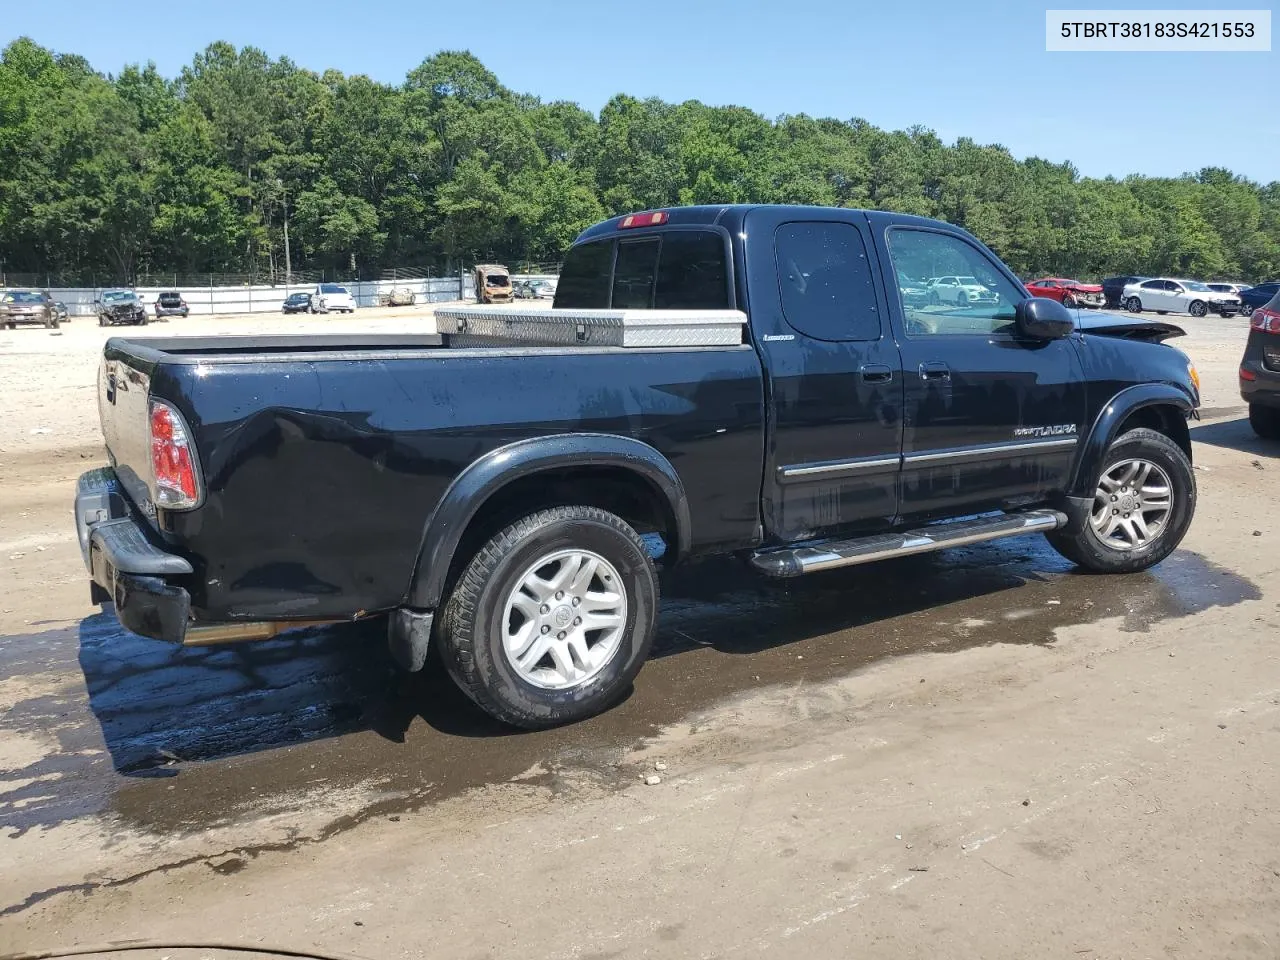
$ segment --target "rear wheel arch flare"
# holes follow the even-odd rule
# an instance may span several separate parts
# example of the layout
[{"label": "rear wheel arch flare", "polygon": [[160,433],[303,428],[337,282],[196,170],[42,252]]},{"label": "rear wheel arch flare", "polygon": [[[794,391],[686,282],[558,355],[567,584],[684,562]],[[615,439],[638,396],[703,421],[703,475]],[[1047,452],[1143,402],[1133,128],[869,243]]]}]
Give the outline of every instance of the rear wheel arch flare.
[{"label": "rear wheel arch flare", "polygon": [[453,481],[426,524],[408,594],[408,606],[431,610],[441,603],[448,585],[471,542],[512,520],[571,499],[617,512],[629,521],[661,531],[669,554],[676,558],[686,555],[690,544],[690,515],[683,484],[671,463],[656,449],[640,441],[619,435],[582,433],[533,438],[503,446],[474,461]]}]

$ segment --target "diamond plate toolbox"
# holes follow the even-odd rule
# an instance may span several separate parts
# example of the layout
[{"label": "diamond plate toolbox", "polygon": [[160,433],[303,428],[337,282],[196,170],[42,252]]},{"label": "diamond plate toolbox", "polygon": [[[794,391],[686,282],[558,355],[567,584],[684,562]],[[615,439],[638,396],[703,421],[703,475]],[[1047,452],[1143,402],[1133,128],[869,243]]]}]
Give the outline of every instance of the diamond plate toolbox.
[{"label": "diamond plate toolbox", "polygon": [[734,310],[576,309],[532,309],[516,307],[439,307],[435,312],[438,333],[456,336],[459,346],[489,343],[508,345],[581,345],[623,347],[689,347],[741,345],[744,341],[745,313]]}]

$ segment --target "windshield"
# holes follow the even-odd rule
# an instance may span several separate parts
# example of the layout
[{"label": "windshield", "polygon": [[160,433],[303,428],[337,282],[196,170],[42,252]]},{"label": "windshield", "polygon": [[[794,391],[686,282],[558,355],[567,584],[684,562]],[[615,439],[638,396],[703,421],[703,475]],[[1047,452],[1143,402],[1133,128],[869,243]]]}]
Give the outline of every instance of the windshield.
[{"label": "windshield", "polygon": [[108,303],[129,301],[135,299],[135,294],[125,291],[109,291],[103,294],[103,301]]},{"label": "windshield", "polygon": [[322,284],[319,290],[323,293],[340,293],[344,294],[348,292],[344,287],[334,284]]},{"label": "windshield", "polygon": [[975,277],[969,276],[963,276],[956,278],[961,285],[972,285],[979,286],[981,285]]},{"label": "windshield", "polygon": [[496,274],[491,274],[486,277],[486,286],[500,287],[509,285],[509,279],[506,275]]},{"label": "windshield", "polygon": [[42,302],[42,298],[39,294],[27,291],[17,291],[5,294],[4,298],[4,302],[19,303],[38,303]]},{"label": "windshield", "polygon": [[1201,282],[1191,281],[1179,281],[1188,290],[1199,292],[1211,292],[1209,287],[1205,284]]}]

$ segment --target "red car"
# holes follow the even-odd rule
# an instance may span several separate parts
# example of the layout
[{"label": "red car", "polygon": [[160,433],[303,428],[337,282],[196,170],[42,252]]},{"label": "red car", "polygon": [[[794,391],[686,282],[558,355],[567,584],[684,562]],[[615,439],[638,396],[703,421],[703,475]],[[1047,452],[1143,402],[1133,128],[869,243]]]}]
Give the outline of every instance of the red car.
[{"label": "red car", "polygon": [[1057,300],[1067,307],[1101,307],[1104,302],[1102,285],[1096,284],[1087,284],[1073,279],[1055,278],[1042,278],[1025,283],[1028,291],[1032,296],[1049,298]]}]

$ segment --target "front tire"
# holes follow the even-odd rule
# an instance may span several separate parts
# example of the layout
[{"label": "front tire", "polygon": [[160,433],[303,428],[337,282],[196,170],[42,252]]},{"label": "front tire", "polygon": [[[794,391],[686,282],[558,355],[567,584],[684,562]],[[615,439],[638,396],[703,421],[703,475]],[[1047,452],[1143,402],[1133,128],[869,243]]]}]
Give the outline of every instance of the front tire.
[{"label": "front tire", "polygon": [[1142,312],[1142,302],[1138,297],[1134,296],[1127,299],[1125,306],[1127,311],[1131,313],[1137,314]]},{"label": "front tire", "polygon": [[1262,406],[1252,402],[1249,406],[1249,420],[1251,428],[1259,438],[1272,441],[1280,440],[1280,409]]},{"label": "front tire", "polygon": [[1062,303],[1065,308],[1076,308],[1078,305],[1073,295],[1068,294],[1064,296]]},{"label": "front tire", "polygon": [[652,561],[635,530],[620,518],[596,507],[563,506],[540,511],[509,525],[480,548],[453,586],[437,628],[437,641],[442,658],[455,683],[483,710],[504,723],[530,729],[547,728],[586,719],[616,704],[626,693],[651,650],[659,589]]},{"label": "front tire", "polygon": [[1167,557],[1183,539],[1194,514],[1197,494],[1194,474],[1186,454],[1168,437],[1149,428],[1137,428],[1120,435],[1108,450],[1095,486],[1095,495],[1080,533],[1058,531],[1045,535],[1052,546],[1067,559],[1090,571],[1104,573],[1129,573],[1147,569]]},{"label": "front tire", "polygon": [[1193,317],[1202,318],[1207,315],[1208,310],[1207,306],[1204,302],[1196,300],[1190,304],[1188,312]]}]

